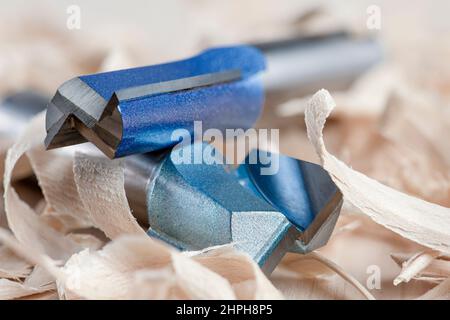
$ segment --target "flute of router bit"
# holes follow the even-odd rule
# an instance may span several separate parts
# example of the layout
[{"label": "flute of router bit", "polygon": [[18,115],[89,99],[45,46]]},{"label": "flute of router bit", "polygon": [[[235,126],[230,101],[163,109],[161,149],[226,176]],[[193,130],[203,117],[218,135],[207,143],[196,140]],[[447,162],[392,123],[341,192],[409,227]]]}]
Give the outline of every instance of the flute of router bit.
[{"label": "flute of router bit", "polygon": [[[342,203],[342,195],[330,178],[327,172],[317,165],[285,156],[279,154],[279,171],[272,175],[261,175],[261,169],[267,165],[260,161],[258,151],[254,150],[256,162],[245,161],[236,169],[229,166],[208,161],[194,164],[181,164],[174,160],[184,152],[192,156],[192,148],[200,148],[201,152],[221,157],[211,146],[205,143],[198,142],[181,148],[170,148],[156,152],[125,157],[125,190],[133,214],[142,225],[149,225],[148,234],[164,241],[182,250],[199,250],[210,246],[234,243],[238,249],[246,253],[259,264],[265,273],[269,274],[276,266],[285,253],[292,250],[305,253],[323,246],[329,239],[339,214]],[[17,95],[9,97],[0,106],[0,118],[8,113],[16,123],[8,134],[17,134],[28,122],[34,114],[45,107],[46,98],[35,94],[24,92]],[[66,148],[57,152],[68,152]]]},{"label": "flute of router bit", "polygon": [[89,141],[111,158],[153,151],[178,144],[172,137],[174,129],[186,129],[192,135],[194,131],[194,121],[201,121],[204,129],[214,128],[220,130],[253,127],[262,110],[265,94],[269,103],[275,103],[297,94],[303,94],[320,86],[338,87],[346,84],[381,59],[381,50],[377,42],[370,38],[359,38],[343,32],[326,35],[314,36],[249,46],[244,45],[209,49],[189,59],[163,64],[76,77],[61,85],[48,105],[46,124],[47,135],[45,142],[48,150]]}]

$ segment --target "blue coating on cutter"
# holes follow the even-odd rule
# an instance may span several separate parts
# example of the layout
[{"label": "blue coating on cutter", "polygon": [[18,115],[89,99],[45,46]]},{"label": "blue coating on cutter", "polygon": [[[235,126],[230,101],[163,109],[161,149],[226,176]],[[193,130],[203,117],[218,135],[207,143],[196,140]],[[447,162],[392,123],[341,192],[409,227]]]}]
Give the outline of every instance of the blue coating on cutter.
[{"label": "blue coating on cutter", "polygon": [[[291,226],[288,220],[261,197],[256,195],[242,187],[234,175],[229,173],[225,164],[206,161],[204,157],[200,163],[194,163],[194,158],[188,163],[182,163],[178,160],[183,153],[192,157],[195,152],[195,148],[204,154],[211,154],[214,149],[211,145],[198,142],[193,144],[172,149],[171,153],[165,156],[147,194],[147,201],[150,229],[149,234],[159,238],[183,250],[198,250],[208,247],[232,243],[252,257],[258,264],[263,265],[287,234]],[[222,156],[216,152],[215,156],[219,160]]]},{"label": "blue coating on cutter", "polygon": [[274,154],[268,153],[269,158],[278,157],[279,164],[279,169],[275,174],[267,175],[261,175],[261,168],[266,166],[260,161],[253,163],[250,162],[251,156],[247,157],[244,163],[239,166],[236,172],[241,184],[259,196],[263,198],[283,214],[301,231],[306,230],[311,224],[324,205],[329,201],[338,190],[327,173],[318,165],[299,160],[280,154]]},{"label": "blue coating on cutter", "polygon": [[108,101],[114,93],[122,89],[202,75],[238,70],[240,74],[240,78],[234,81],[220,83],[213,85],[166,93],[147,95],[135,99],[119,100],[118,108],[121,114],[123,128],[121,141],[117,148],[115,156],[119,157],[131,154],[149,152],[176,144],[171,135],[175,129],[185,128],[193,135],[193,123],[198,120],[203,122],[203,129],[214,128],[222,130],[229,128],[240,128],[247,129],[255,123],[261,112],[264,100],[264,94],[260,75],[265,68],[265,60],[263,54],[256,48],[248,46],[229,47],[210,49],[192,58],[171,63],[83,76],[79,78]]}]

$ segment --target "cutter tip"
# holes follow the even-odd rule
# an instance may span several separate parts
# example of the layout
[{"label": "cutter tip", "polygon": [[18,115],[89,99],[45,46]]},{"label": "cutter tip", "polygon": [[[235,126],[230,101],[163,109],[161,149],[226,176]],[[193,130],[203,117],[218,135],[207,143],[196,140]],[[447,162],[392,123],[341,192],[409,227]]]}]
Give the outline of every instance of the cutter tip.
[{"label": "cutter tip", "polygon": [[88,86],[79,78],[75,78],[66,82],[60,86],[52,100],[48,103],[46,117],[46,125],[47,135],[44,141],[45,148],[49,150],[79,144],[89,141],[93,143],[110,158],[115,158],[116,150],[121,138],[121,116],[117,109],[118,102],[114,98],[107,102]]}]

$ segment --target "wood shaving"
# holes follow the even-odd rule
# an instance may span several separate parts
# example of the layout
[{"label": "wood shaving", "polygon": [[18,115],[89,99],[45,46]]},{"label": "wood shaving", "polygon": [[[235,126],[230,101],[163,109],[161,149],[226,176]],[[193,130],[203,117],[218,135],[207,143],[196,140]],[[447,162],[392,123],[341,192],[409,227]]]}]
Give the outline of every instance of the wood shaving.
[{"label": "wood shaving", "polygon": [[80,198],[82,203],[86,209],[94,226],[105,232],[106,236],[112,239],[123,234],[145,234],[144,230],[140,227],[135,218],[132,214],[127,201],[124,186],[124,176],[123,161],[119,160],[111,161],[104,157],[98,157],[77,153],[74,160],[74,167],[75,181]]},{"label": "wood shaving", "polygon": [[433,249],[449,253],[450,249],[450,209],[413,197],[386,186],[350,168],[326,151],[322,133],[326,119],[335,106],[334,100],[326,90],[320,90],[311,98],[305,113],[305,119],[308,136],[321,160],[323,166],[328,172],[347,200],[378,223],[406,238]]},{"label": "wood shaving", "polygon": [[450,277],[450,260],[448,257],[441,255],[441,253],[430,250],[421,252],[412,255],[410,254],[391,254],[392,259],[400,266],[402,267],[401,273],[394,279],[394,285],[398,284],[402,282],[407,282],[412,279],[439,283]]}]

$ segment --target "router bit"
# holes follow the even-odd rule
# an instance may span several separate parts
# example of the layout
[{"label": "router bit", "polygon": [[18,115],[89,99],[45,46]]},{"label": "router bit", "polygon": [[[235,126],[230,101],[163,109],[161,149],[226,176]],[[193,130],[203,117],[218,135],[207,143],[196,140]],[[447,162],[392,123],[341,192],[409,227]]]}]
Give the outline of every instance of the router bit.
[{"label": "router bit", "polygon": [[[247,159],[236,169],[226,165],[217,151],[208,143],[196,142],[192,144],[159,152],[133,156],[126,159],[126,178],[132,185],[126,183],[131,207],[138,206],[135,211],[144,209],[147,214],[149,227],[148,234],[164,241],[182,250],[200,250],[207,247],[231,243],[251,256],[268,275],[274,269],[285,253],[294,249],[298,252],[307,253],[326,244],[337,221],[342,203],[342,195],[324,169],[317,165],[279,154],[280,167],[277,173],[270,175],[261,175],[261,168],[265,166],[259,159],[253,164]],[[209,147],[208,153],[214,153],[219,159],[218,164],[203,163],[179,163],[175,161],[177,154],[185,152],[193,157],[192,150],[199,146],[203,152]],[[256,157],[250,153],[248,157]]]},{"label": "router bit", "polygon": [[[199,145],[202,152],[208,147],[211,155],[212,145],[200,142],[179,148],[170,148],[150,153],[134,155],[125,158],[125,190],[133,214],[141,224],[149,226],[148,234],[182,250],[198,250],[217,245],[232,243],[255,260],[266,274],[270,274],[286,252],[292,251],[305,253],[325,245],[331,234],[339,214],[342,203],[342,195],[323,168],[317,165],[285,156],[279,155],[279,171],[272,175],[261,175],[261,168],[267,166],[260,161],[257,150],[252,151],[257,155],[249,154],[248,158],[258,159],[254,162],[246,160],[237,169],[228,165],[210,163],[180,164],[174,160],[180,152],[190,152]],[[17,133],[35,113],[45,108],[46,99],[41,96],[25,92],[8,98],[0,106],[0,119],[6,114],[14,114],[15,125],[10,133]],[[221,156],[215,151],[215,156],[220,160]],[[68,152],[62,149],[57,152]]]},{"label": "router bit", "polygon": [[185,129],[193,135],[193,121],[202,121],[203,129],[246,129],[253,126],[261,113],[266,93],[268,103],[279,103],[281,96],[285,98],[324,86],[329,88],[343,86],[381,59],[381,49],[377,42],[370,38],[359,38],[343,32],[333,34],[312,36],[269,43],[209,49],[189,59],[163,64],[76,77],[61,85],[48,105],[46,124],[47,136],[44,144],[50,149],[91,141],[110,158],[154,151],[172,146],[179,142],[171,137],[174,129]]}]

